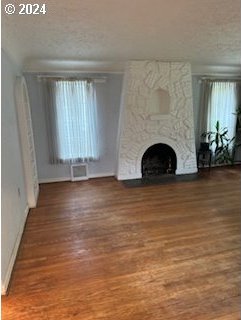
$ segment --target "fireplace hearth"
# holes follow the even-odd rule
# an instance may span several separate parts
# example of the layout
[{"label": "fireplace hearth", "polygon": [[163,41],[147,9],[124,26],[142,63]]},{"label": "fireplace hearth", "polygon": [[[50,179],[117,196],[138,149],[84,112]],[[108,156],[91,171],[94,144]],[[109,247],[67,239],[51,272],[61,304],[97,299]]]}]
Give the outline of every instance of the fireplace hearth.
[{"label": "fireplace hearth", "polygon": [[175,174],[176,169],[177,161],[176,155],[173,149],[169,146],[165,144],[159,143],[161,144],[156,144],[148,148],[144,154],[142,160],[142,177],[146,178],[147,177],[153,177],[168,174],[168,175],[173,174]]}]

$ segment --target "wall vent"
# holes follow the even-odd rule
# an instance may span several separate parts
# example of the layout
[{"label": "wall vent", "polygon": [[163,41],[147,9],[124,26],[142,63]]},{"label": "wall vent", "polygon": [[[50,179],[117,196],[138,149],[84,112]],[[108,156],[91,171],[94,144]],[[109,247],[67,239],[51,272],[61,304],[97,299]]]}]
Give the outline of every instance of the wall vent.
[{"label": "wall vent", "polygon": [[75,165],[71,165],[71,181],[77,181],[84,180],[88,180],[88,165],[86,164],[73,164]]}]

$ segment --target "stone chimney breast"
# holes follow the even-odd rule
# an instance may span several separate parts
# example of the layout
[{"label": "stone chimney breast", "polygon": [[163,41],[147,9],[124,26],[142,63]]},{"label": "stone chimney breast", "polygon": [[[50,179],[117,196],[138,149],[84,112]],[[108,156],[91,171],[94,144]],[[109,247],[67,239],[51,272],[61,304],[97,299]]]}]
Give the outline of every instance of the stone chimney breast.
[{"label": "stone chimney breast", "polygon": [[150,61],[132,61],[128,63],[125,73],[122,96],[121,113],[119,127],[119,144],[118,157],[117,176],[118,180],[141,178],[142,174],[141,164],[143,155],[150,146],[161,143],[169,146],[174,150],[177,159],[176,170],[175,174],[187,174],[197,172],[193,114],[191,76],[191,68],[189,63]]}]

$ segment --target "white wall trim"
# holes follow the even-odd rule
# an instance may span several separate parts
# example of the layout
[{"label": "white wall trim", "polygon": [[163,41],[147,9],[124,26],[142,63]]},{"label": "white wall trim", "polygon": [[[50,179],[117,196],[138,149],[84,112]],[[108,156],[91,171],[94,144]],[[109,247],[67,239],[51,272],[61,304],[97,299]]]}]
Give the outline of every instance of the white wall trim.
[{"label": "white wall trim", "polygon": [[69,175],[68,177],[64,177],[52,178],[47,178],[39,179],[39,183],[41,184],[42,183],[51,183],[58,182],[71,181],[71,177]]},{"label": "white wall trim", "polygon": [[100,178],[104,177],[102,178],[106,177],[110,177],[115,175],[114,172],[110,172],[108,173],[103,173],[89,174],[89,178]]},{"label": "white wall trim", "polygon": [[25,226],[25,225],[29,211],[29,207],[27,205],[24,212],[24,216],[22,220],[16,240],[12,253],[7,270],[6,274],[4,279],[2,279],[1,290],[1,294],[6,296],[13,269],[18,252],[20,243],[22,238],[23,233]]},{"label": "white wall trim", "polygon": [[32,208],[36,207],[39,187],[38,182],[37,169],[33,133],[31,115],[30,106],[27,87],[25,79],[23,76],[16,78],[15,87],[15,97],[17,114],[19,134],[20,136],[21,151],[24,171],[25,188],[26,190],[28,206]]},{"label": "white wall trim", "polygon": [[[58,182],[71,181],[71,177],[61,177],[57,178],[49,178],[39,179],[39,183],[51,183]],[[88,178],[97,178],[108,177],[115,176],[114,172],[111,172],[107,173],[99,173],[89,174]]]},{"label": "white wall trim", "polygon": [[36,59],[31,59],[24,62],[24,72],[52,72],[85,73],[123,73],[125,65],[125,61],[98,61],[76,60],[58,60]]},{"label": "white wall trim", "polygon": [[219,76],[223,75],[224,76],[232,76],[239,75],[240,77],[240,65],[201,65],[193,64],[192,67],[192,74],[193,76],[208,75]]}]

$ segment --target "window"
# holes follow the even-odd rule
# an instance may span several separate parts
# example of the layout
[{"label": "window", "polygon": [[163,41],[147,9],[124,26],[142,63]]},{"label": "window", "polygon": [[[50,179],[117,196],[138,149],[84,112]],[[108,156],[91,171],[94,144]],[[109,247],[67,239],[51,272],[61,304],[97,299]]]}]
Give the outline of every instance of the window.
[{"label": "window", "polygon": [[207,131],[214,131],[215,126],[217,121],[219,121],[222,128],[227,128],[230,140],[235,134],[236,124],[236,118],[234,114],[237,106],[236,95],[236,86],[235,82],[214,82],[212,85],[212,89],[208,108],[207,123]]},{"label": "window", "polygon": [[[236,110],[238,102],[238,89],[237,82],[233,81],[224,81],[204,80],[203,82],[202,93],[200,121],[200,135],[205,132],[215,131],[215,126],[218,120],[222,128],[227,128],[229,137],[231,140],[235,135],[237,118],[234,114]],[[213,143],[212,148],[214,152],[215,146]]]},{"label": "window", "polygon": [[95,88],[93,82],[85,80],[51,80],[53,79],[47,81],[48,93],[48,100],[47,111],[49,127],[51,162],[54,163],[72,163],[97,160],[99,156],[98,147],[97,117],[96,98]]}]

